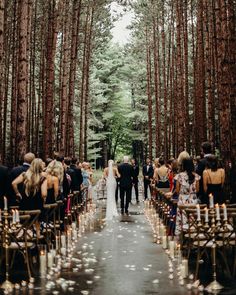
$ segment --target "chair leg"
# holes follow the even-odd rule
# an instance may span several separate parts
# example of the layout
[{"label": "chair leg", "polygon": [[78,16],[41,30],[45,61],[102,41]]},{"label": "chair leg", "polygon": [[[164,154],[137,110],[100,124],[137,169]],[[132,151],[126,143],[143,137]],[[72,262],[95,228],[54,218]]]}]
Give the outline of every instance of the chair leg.
[{"label": "chair leg", "polygon": [[201,257],[200,249],[198,247],[197,254],[197,258],[195,272],[195,277],[194,275],[195,280],[197,280],[199,271],[199,261]]},{"label": "chair leg", "polygon": [[10,269],[12,268],[14,263],[16,252],[14,249],[13,252],[11,260]]}]

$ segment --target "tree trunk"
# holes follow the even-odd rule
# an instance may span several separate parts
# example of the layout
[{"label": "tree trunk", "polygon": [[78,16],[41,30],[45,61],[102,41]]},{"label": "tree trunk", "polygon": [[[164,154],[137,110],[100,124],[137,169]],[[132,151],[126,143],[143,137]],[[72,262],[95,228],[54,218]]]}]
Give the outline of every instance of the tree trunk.
[{"label": "tree trunk", "polygon": [[19,69],[18,67],[17,86],[18,93],[17,98],[17,123],[16,136],[17,158],[18,162],[22,159],[27,149],[26,144],[27,144],[26,139],[27,110],[27,81],[28,75],[27,68],[28,64],[27,51],[27,36],[28,14],[28,0],[19,0],[18,8],[19,28],[19,44],[18,61]]}]

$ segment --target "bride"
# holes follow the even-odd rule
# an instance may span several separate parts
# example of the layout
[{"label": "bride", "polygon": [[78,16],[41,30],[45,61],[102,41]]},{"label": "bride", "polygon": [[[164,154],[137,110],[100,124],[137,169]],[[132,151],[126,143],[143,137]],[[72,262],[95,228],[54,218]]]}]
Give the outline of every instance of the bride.
[{"label": "bride", "polygon": [[118,170],[115,166],[114,168],[114,162],[113,160],[109,160],[108,162],[108,166],[104,171],[104,176],[106,180],[107,198],[106,216],[106,220],[111,220],[114,218],[112,217],[118,216],[118,213],[116,205],[115,197],[116,187],[117,186],[116,177],[120,177]]}]

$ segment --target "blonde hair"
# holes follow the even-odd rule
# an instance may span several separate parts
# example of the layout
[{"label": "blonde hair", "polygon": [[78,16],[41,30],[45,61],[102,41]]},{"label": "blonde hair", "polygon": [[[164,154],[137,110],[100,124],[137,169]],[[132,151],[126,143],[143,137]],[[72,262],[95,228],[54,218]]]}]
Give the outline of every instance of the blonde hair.
[{"label": "blonde hair", "polygon": [[46,172],[49,175],[54,176],[58,178],[60,183],[62,183],[64,174],[63,166],[61,162],[54,160],[52,162],[51,161],[47,167]]},{"label": "blonde hair", "polygon": [[32,162],[28,170],[25,172],[24,177],[25,192],[28,197],[32,191],[34,196],[39,190],[41,185],[41,174],[43,171],[43,161],[39,158],[35,158]]},{"label": "blonde hair", "polygon": [[182,151],[179,155],[177,160],[179,165],[182,165],[183,160],[185,159],[189,159],[190,157],[189,153],[186,151]]}]

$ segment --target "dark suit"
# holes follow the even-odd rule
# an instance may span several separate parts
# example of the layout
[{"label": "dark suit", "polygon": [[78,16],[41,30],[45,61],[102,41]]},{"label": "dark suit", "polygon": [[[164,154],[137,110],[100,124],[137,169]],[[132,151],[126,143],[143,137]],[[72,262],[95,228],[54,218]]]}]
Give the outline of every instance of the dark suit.
[{"label": "dark suit", "polygon": [[143,168],[144,184],[144,195],[145,201],[148,197],[148,186],[150,189],[150,181],[153,177],[154,171],[152,164],[148,165],[144,165]]},{"label": "dark suit", "polygon": [[3,197],[5,196],[7,188],[8,169],[7,167],[0,165],[0,208],[2,209],[4,208],[4,204]]},{"label": "dark suit", "polygon": [[[118,170],[120,174],[120,189],[121,207],[121,213],[124,213],[124,208],[125,210],[125,212],[128,213],[129,201],[130,203],[131,197],[132,184],[133,174],[133,169],[131,165],[127,163],[124,163],[118,166]],[[126,199],[125,204],[124,206],[124,201],[126,195]]]},{"label": "dark suit", "polygon": [[[25,163],[23,165],[13,168],[10,173],[8,177],[8,187],[7,192],[9,203],[10,206],[14,206],[17,205],[16,196],[12,186],[12,182],[21,174],[29,169],[30,165]],[[21,194],[23,194],[23,183],[22,183],[18,185],[18,189]]]},{"label": "dark suit", "polygon": [[133,167],[132,165],[133,171],[133,184],[135,191],[136,199],[137,203],[139,200],[138,185],[139,168],[139,166],[138,165],[134,165]]},{"label": "dark suit", "polygon": [[81,170],[76,167],[76,165],[70,165],[70,168],[67,169],[67,173],[70,175],[71,179],[71,191],[80,191],[80,187],[83,181],[82,173]]}]

